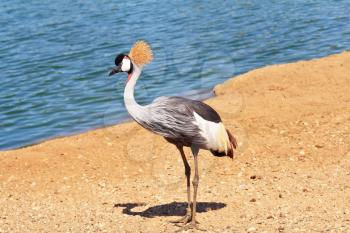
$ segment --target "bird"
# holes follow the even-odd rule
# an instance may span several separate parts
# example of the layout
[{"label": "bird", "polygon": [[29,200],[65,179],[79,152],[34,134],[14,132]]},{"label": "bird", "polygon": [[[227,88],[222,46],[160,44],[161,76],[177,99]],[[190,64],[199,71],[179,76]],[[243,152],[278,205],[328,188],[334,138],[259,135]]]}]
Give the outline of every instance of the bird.
[{"label": "bird", "polygon": [[[198,225],[196,219],[197,192],[199,183],[198,160],[198,154],[201,149],[210,151],[214,156],[221,157],[227,156],[233,159],[235,150],[237,147],[237,141],[233,135],[225,127],[220,116],[212,107],[201,101],[189,99],[183,97],[169,96],[164,96],[154,99],[149,105],[139,105],[136,101],[134,95],[134,89],[144,67],[153,60],[153,52],[148,42],[140,40],[135,42],[128,54],[121,53],[117,55],[115,59],[115,65],[109,73],[109,76],[122,72],[127,73],[128,76],[124,92],[124,103],[128,112],[137,123],[146,129],[165,138],[170,143],[175,145],[181,156],[185,170],[187,193],[187,203],[186,214],[181,218],[171,222],[180,226],[182,230],[193,229],[197,229],[201,230]],[[194,176],[192,181],[193,189],[193,198],[191,202],[191,187],[190,183],[191,175],[191,168],[184,152],[184,147],[190,147],[194,161]]]}]

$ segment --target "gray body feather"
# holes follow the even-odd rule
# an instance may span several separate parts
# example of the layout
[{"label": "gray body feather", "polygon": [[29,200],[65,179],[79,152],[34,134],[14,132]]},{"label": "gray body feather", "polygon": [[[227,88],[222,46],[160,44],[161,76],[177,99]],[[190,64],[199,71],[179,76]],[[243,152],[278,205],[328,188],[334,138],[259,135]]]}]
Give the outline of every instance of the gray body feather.
[{"label": "gray body feather", "polygon": [[166,138],[169,142],[183,146],[198,146],[199,148],[208,149],[206,139],[200,134],[200,130],[195,120],[194,113],[195,112],[203,118],[209,121],[216,122],[216,123],[221,122],[220,117],[214,109],[200,101],[192,100],[180,97],[159,97],[150,104],[144,107],[147,114],[143,114],[143,118],[139,119],[135,118],[136,121],[145,128]]}]

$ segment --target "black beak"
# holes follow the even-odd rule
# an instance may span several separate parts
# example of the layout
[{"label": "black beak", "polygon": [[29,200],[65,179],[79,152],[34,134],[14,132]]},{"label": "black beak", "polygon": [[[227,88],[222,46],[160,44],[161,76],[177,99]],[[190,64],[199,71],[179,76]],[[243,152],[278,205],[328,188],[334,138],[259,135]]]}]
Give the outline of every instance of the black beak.
[{"label": "black beak", "polygon": [[115,67],[110,71],[109,76],[111,76],[117,73],[122,72],[121,67],[122,66],[117,66]]}]

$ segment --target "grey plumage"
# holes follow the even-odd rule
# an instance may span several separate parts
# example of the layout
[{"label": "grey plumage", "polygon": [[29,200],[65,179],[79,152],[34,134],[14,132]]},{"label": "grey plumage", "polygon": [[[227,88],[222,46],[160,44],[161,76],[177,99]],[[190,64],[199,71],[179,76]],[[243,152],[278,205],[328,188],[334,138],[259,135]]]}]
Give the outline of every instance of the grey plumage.
[{"label": "grey plumage", "polygon": [[214,109],[200,101],[193,100],[180,97],[159,97],[153,101],[150,105],[145,106],[145,111],[147,111],[147,117],[140,119],[134,119],[145,128],[164,137],[171,142],[178,145],[191,147],[192,146],[197,146],[203,149],[208,149],[206,139],[200,134],[200,130],[198,126],[195,122],[194,112],[195,112],[206,120],[218,123],[221,122],[221,118]]}]

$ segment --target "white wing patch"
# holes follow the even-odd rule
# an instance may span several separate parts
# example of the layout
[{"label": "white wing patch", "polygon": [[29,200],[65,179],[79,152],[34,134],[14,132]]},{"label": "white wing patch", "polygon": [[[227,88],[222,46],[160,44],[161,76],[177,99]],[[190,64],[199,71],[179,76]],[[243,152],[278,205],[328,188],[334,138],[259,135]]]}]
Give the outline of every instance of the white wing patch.
[{"label": "white wing patch", "polygon": [[222,122],[217,123],[209,121],[206,120],[199,115],[195,112],[194,113],[195,121],[194,123],[198,126],[201,131],[201,135],[207,140],[207,144],[208,148],[209,149],[221,152],[225,152],[226,155],[230,144],[229,139],[226,130]]}]

